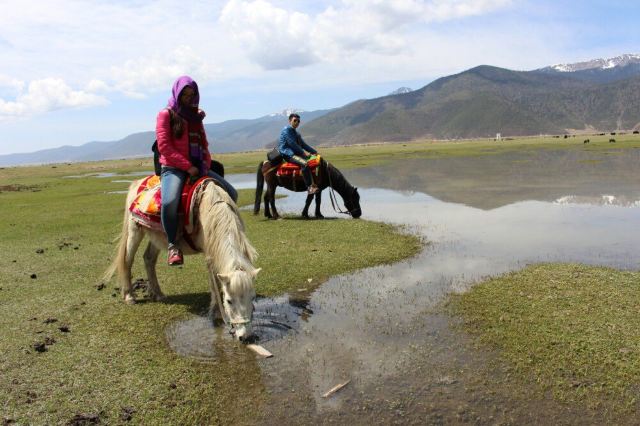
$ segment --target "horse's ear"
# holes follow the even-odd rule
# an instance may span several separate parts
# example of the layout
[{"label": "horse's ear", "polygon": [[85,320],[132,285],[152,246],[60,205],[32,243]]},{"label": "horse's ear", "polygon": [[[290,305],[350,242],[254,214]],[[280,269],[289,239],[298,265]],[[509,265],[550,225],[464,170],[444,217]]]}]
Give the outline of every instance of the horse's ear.
[{"label": "horse's ear", "polygon": [[251,273],[250,271],[250,275],[253,277],[256,277],[258,273],[263,269],[261,268],[256,268],[258,269],[254,269]]}]

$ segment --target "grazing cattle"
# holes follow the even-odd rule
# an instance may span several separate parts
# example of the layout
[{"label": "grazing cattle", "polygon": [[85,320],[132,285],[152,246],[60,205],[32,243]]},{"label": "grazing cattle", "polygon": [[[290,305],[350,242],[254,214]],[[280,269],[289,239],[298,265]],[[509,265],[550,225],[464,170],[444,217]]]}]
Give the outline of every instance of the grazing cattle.
[{"label": "grazing cattle", "polygon": [[632,134],[639,134],[640,132],[640,131],[636,130],[632,132],[634,133]]},{"label": "grazing cattle", "polygon": [[609,143],[614,143],[617,141],[613,138],[610,138],[609,141]]},{"label": "grazing cattle", "polygon": [[590,139],[586,139],[582,142],[585,144],[586,144],[590,143]]},{"label": "grazing cattle", "polygon": [[610,135],[616,135],[616,132],[611,132]]}]

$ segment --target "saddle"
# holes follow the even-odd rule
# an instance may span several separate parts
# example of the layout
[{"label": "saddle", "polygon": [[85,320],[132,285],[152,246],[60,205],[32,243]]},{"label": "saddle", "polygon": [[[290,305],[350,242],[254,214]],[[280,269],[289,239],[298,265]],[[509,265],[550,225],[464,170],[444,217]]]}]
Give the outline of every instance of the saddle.
[{"label": "saddle", "polygon": [[[279,177],[291,177],[293,178],[302,176],[301,167],[297,164],[288,162],[284,162],[277,167],[276,174]],[[321,158],[320,155],[315,155],[310,157],[308,161],[308,166],[314,176],[317,177],[319,174],[319,166],[321,162]]]},{"label": "saddle", "polygon": [[[133,219],[140,225],[156,230],[162,231],[161,218],[160,214],[161,210],[161,185],[160,176],[152,175],[143,179],[137,189],[137,195],[129,207]],[[209,182],[215,182],[215,180],[205,175],[192,184],[188,179],[183,187],[181,195],[181,201],[178,213],[184,228],[185,234],[190,234],[194,231],[195,225],[195,212],[196,206],[195,199],[195,195],[205,187]]]}]

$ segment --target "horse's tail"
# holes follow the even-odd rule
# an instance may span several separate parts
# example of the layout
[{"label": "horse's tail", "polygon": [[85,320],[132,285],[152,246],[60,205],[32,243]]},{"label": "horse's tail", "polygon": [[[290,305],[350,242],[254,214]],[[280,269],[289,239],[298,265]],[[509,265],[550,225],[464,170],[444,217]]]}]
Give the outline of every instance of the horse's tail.
[{"label": "horse's tail", "polygon": [[256,179],[257,179],[256,191],[255,192],[254,215],[257,215],[260,211],[262,194],[263,190],[264,182],[264,177],[262,171],[263,162],[260,162],[258,166]]},{"label": "horse's tail", "polygon": [[[118,274],[118,282],[126,282],[128,279],[126,269],[126,250],[128,237],[129,217],[128,204],[129,206],[129,195],[127,198],[127,204],[124,210],[124,215],[122,229],[121,233],[117,240],[118,242],[114,259],[102,277],[102,282],[105,283],[109,282],[116,271]],[[131,187],[132,187],[140,182],[134,181],[131,186],[129,193],[131,192]]]}]

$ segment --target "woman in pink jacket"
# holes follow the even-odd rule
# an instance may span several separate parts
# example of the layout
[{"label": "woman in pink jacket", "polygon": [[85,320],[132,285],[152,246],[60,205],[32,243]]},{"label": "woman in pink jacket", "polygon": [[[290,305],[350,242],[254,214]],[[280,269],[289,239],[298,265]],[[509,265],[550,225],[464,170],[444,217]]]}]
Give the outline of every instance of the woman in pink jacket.
[{"label": "woman in pink jacket", "polygon": [[178,222],[178,210],[182,188],[187,179],[191,177],[211,176],[222,186],[235,202],[237,198],[237,193],[233,186],[216,173],[210,170],[211,156],[208,147],[208,143],[202,121],[205,115],[198,107],[199,103],[199,93],[197,84],[193,79],[187,76],[181,76],[173,85],[172,96],[169,100],[167,108],[160,111],[157,118],[156,133],[162,168],[161,179],[161,197],[162,201],[161,212],[161,221],[168,240],[168,265],[181,265],[183,261],[183,255],[177,244]]}]

